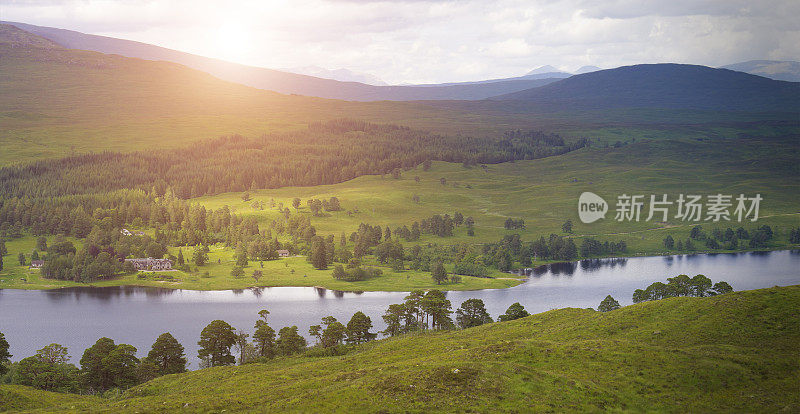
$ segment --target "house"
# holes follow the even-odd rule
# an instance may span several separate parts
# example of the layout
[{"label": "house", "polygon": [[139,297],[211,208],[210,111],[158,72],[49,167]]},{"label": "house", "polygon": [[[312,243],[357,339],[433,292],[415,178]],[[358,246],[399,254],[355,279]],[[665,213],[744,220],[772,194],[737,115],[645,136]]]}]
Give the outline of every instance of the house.
[{"label": "house", "polygon": [[127,229],[124,228],[120,230],[120,233],[125,236],[130,236],[133,234]]},{"label": "house", "polygon": [[171,260],[167,259],[141,258],[135,258],[131,259],[125,259],[125,263],[132,263],[135,269],[141,271],[145,270],[148,271],[159,271],[172,270],[172,264]]},{"label": "house", "polygon": [[29,268],[30,269],[41,269],[42,265],[43,267],[44,260],[32,260],[30,265]]},{"label": "house", "polygon": [[120,230],[120,233],[125,236],[130,236],[134,235],[139,236],[144,236],[145,234],[144,232],[140,231],[131,231],[127,229],[124,228]]},{"label": "house", "polygon": [[290,253],[288,250],[277,250],[277,253],[279,257],[289,257]]}]

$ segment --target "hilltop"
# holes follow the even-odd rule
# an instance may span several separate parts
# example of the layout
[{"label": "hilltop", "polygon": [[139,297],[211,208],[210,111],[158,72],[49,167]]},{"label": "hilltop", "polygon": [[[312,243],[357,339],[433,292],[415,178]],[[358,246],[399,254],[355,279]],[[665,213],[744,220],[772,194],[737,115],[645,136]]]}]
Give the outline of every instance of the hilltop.
[{"label": "hilltop", "polygon": [[525,101],[533,104],[585,109],[623,107],[648,108],[673,108],[739,111],[775,111],[800,112],[800,83],[778,81],[746,73],[695,65],[667,64],[651,64],[628,66],[577,75],[540,87],[504,95],[492,99],[501,100]]},{"label": "hilltop", "polygon": [[709,298],[675,298],[637,304],[606,313],[583,309],[559,309],[508,322],[494,323],[464,330],[408,335],[362,345],[341,356],[279,358],[270,363],[208,369],[162,377],[134,388],[119,397],[102,400],[87,397],[39,392],[25,387],[0,386],[5,408],[123,412],[162,411],[229,411],[296,412],[319,411],[362,412],[464,412],[514,412],[525,411],[548,412],[650,411],[663,412],[791,412],[800,409],[800,396],[797,392],[798,365],[796,344],[800,339],[800,320],[796,311],[800,304],[800,285],[731,293]]}]

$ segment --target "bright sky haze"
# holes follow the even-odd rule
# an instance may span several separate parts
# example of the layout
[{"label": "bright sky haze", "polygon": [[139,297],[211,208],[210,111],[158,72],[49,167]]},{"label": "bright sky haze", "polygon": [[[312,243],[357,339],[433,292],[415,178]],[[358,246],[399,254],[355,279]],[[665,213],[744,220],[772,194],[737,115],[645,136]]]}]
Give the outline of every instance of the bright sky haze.
[{"label": "bright sky haze", "polygon": [[758,1],[619,0],[604,2],[588,0],[408,1],[341,1],[307,0],[210,1],[198,0],[154,1],[47,0],[19,1],[1,0],[0,19],[140,41],[201,55],[262,67],[281,68],[313,65],[331,69],[343,68],[372,74],[392,84],[464,81],[519,76],[545,64],[570,72],[587,65],[609,68],[630,64],[668,62],[701,64],[715,67],[748,60],[800,60],[800,0]]}]

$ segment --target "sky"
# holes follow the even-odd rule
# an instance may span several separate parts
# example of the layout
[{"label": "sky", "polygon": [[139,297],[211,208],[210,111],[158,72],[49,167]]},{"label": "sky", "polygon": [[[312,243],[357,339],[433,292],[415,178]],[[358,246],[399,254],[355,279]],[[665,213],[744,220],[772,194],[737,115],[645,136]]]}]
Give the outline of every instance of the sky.
[{"label": "sky", "polygon": [[631,64],[668,62],[700,64],[714,67],[750,60],[800,60],[800,0],[718,0],[702,1],[676,0],[550,0],[445,1],[427,0],[350,1],[342,0],[290,0],[222,1],[188,0],[160,1],[134,0],[113,1],[103,0],[0,0],[0,19],[61,28],[138,41],[250,65],[271,68],[317,66],[329,69],[342,68],[372,74],[392,84],[449,82],[520,76],[539,66],[550,65],[565,71],[574,71],[585,64],[608,68]]}]

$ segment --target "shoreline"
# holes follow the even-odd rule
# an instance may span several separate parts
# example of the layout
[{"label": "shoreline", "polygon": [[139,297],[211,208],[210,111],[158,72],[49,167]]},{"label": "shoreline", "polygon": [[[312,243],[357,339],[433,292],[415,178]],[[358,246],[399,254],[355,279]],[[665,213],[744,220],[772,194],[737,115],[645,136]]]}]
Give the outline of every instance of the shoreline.
[{"label": "shoreline", "polygon": [[146,288],[208,292],[214,292],[257,289],[282,288],[296,287],[322,289],[339,292],[352,293],[377,292],[408,292],[414,290],[423,290],[438,289],[444,291],[465,291],[498,290],[514,288],[526,282],[530,278],[522,272],[555,264],[578,263],[587,260],[606,260],[636,258],[682,256],[728,254],[751,253],[782,251],[793,251],[800,250],[800,246],[786,248],[782,247],[731,251],[702,251],[656,254],[636,254],[587,258],[570,261],[547,261],[528,268],[517,269],[506,273],[517,277],[499,278],[474,278],[488,280],[506,280],[510,282],[507,286],[494,288],[454,289],[447,289],[448,285],[435,285],[423,288],[414,287],[393,290],[364,288],[356,289],[339,289],[318,284],[300,285],[256,285],[218,289],[196,289],[184,287],[174,282],[161,282],[151,281],[147,283],[113,283],[126,281],[122,280],[112,280],[108,283],[100,285],[92,283],[67,286],[39,287],[24,288],[16,287],[0,287],[0,291],[5,290],[28,290],[51,291],[65,289],[106,288],[123,287]]}]

